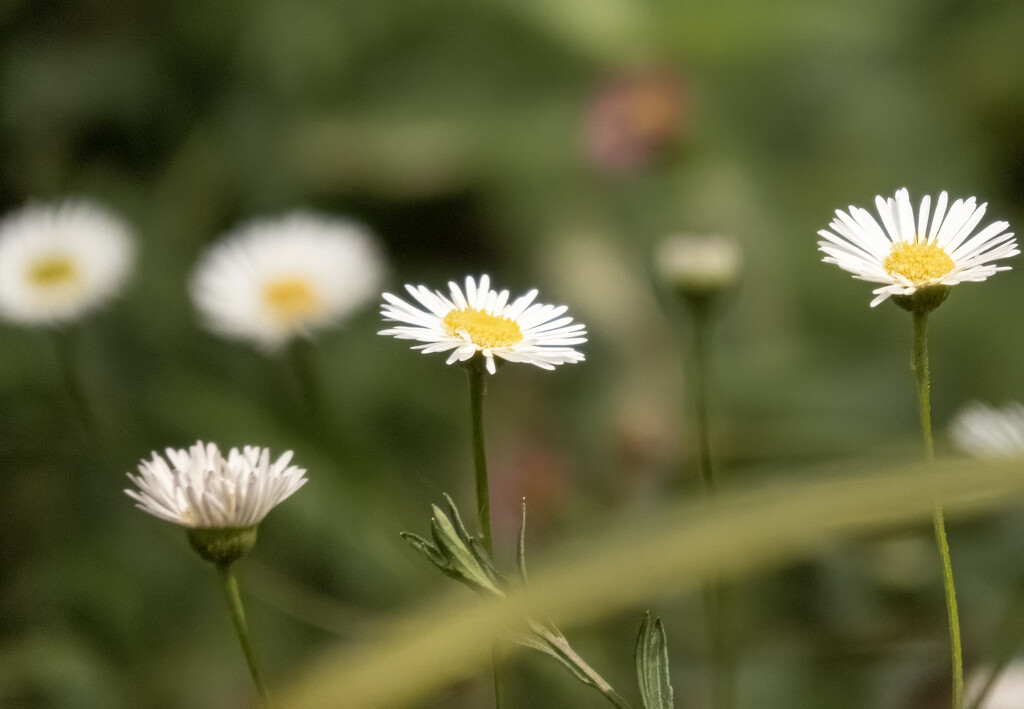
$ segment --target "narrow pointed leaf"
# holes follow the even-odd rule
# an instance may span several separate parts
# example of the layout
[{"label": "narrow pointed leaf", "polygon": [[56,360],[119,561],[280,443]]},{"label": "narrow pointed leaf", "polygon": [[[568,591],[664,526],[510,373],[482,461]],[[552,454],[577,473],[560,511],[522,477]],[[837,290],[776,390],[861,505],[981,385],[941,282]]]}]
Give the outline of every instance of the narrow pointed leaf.
[{"label": "narrow pointed leaf", "polygon": [[438,549],[435,545],[415,534],[407,532],[401,532],[400,536],[415,549],[422,554],[438,568],[446,574],[455,578],[460,578],[459,574],[453,570],[449,561]]},{"label": "narrow pointed leaf", "polygon": [[453,569],[459,573],[466,582],[483,592],[499,596],[504,594],[481,565],[476,555],[467,547],[466,540],[461,538],[451,520],[442,512],[435,507],[435,515],[431,527],[433,536],[441,553],[448,558]]},{"label": "narrow pointed leaf", "polygon": [[652,624],[650,614],[646,612],[638,636],[635,657],[638,682],[644,709],[674,709],[673,691],[670,681],[666,638],[661,620],[657,618]]},{"label": "narrow pointed leaf", "polygon": [[451,520],[453,527],[466,548],[472,553],[476,560],[478,568],[489,578],[492,585],[499,588],[504,584],[504,580],[494,569],[492,560],[477,537],[469,533],[462,520],[459,512],[455,504],[449,495],[445,494],[444,497],[448,507]]},{"label": "narrow pointed leaf", "polygon": [[[548,655],[556,660],[566,668],[580,681],[588,686],[597,687],[596,683],[580,669],[573,660],[574,656],[564,636],[550,632],[545,627],[544,632],[539,632],[535,629],[527,630],[511,635],[509,639],[518,644],[538,651]],[[531,626],[538,625],[531,622]]]},{"label": "narrow pointed leaf", "polygon": [[526,519],[526,505],[525,498],[523,498],[522,507],[522,518],[520,531],[518,541],[516,558],[518,571],[521,581],[524,586],[528,583],[525,561],[525,541]]}]

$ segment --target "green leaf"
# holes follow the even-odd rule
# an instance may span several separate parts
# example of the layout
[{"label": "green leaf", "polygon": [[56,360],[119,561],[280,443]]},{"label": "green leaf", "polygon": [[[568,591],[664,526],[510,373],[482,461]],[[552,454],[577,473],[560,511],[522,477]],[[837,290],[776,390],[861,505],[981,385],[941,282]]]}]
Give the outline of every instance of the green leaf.
[{"label": "green leaf", "polygon": [[457,572],[463,581],[482,593],[503,597],[503,592],[494,581],[494,572],[485,566],[471,548],[471,540],[464,538],[465,530],[457,516],[455,524],[439,509],[435,506],[431,528],[433,537],[439,550],[448,560],[453,570]]},{"label": "green leaf", "polygon": [[454,528],[465,548],[470,551],[476,561],[476,567],[487,576],[493,586],[500,588],[505,585],[505,580],[494,568],[492,560],[478,538],[467,531],[457,507],[449,495],[445,494],[444,497],[448,506],[450,517]]},{"label": "green leaf", "polygon": [[523,498],[521,509],[522,509],[522,518],[520,531],[518,541],[516,559],[518,571],[521,581],[524,586],[528,584],[528,580],[525,563],[525,541],[526,519],[526,505],[525,498]]},{"label": "green leaf", "polygon": [[578,680],[591,687],[598,687],[593,679],[589,676],[579,667],[578,656],[574,653],[563,635],[555,629],[546,627],[534,621],[529,621],[529,628],[512,635],[511,640],[516,643],[543,653],[553,658],[569,670]]},{"label": "green leaf", "polygon": [[670,681],[666,638],[660,618],[651,623],[650,613],[646,612],[639,631],[635,655],[638,684],[645,709],[670,709],[674,708],[673,691]]},{"label": "green leaf", "polygon": [[437,547],[421,537],[415,534],[407,532],[401,532],[400,536],[414,548],[422,554],[439,569],[446,574],[455,578],[461,578],[457,572],[453,569],[448,559],[441,553]]}]

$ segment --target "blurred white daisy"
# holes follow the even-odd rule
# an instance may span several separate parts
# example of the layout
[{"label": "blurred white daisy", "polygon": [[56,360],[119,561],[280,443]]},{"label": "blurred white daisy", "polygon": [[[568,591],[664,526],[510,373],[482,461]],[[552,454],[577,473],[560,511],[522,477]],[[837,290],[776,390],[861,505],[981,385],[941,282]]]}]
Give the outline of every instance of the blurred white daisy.
[{"label": "blurred white daisy", "polygon": [[413,347],[427,353],[452,351],[446,363],[466,362],[478,353],[485,357],[487,370],[492,374],[496,372],[495,356],[508,361],[526,363],[550,370],[556,365],[584,361],[584,355],[572,347],[586,342],[585,326],[564,315],[568,307],[533,303],[539,291],[533,290],[509,303],[509,291],[491,291],[489,276],[482,275],[478,283],[471,277],[466,278],[465,291],[453,282],[449,283],[450,297],[422,286],[406,285],[406,289],[425,310],[412,305],[389,293],[385,293],[381,313],[386,321],[408,323],[378,333],[427,343]]},{"label": "blurred white daisy", "polygon": [[955,416],[950,428],[950,435],[957,448],[978,458],[992,458],[1024,456],[1024,405],[1013,401],[1000,408],[990,407],[978,402],[973,402],[965,407]]},{"label": "blurred white daisy", "polygon": [[128,227],[122,220],[101,206],[81,200],[70,200],[55,204],[33,204],[8,214],[0,222],[0,317],[24,325],[60,325],[77,319],[115,296],[129,274],[134,256],[134,243]]},{"label": "blurred white daisy", "polygon": [[276,349],[295,337],[304,336],[337,323],[367,302],[378,292],[383,277],[384,263],[374,239],[366,228],[353,221],[305,212],[294,212],[278,218],[255,220],[229,233],[202,255],[191,280],[191,296],[208,329],[226,337],[249,341],[266,350]]},{"label": "blurred white daisy", "polygon": [[998,271],[1009,270],[1010,266],[995,266],[991,262],[1019,254],[1017,244],[1005,221],[994,222],[972,236],[984,215],[987,204],[977,205],[974,197],[954,201],[947,210],[948,194],[940,193],[932,212],[930,195],[923,198],[916,219],[906,188],[897,191],[894,198],[875,197],[882,227],[866,209],[850,206],[849,213],[837,210],[837,218],[829,224],[832,231],[820,230],[819,249],[828,255],[822,261],[836,264],[860,279],[885,285],[872,291],[877,295],[871,303],[872,308],[891,296],[910,296],[919,289],[931,286],[951,286],[962,282],[983,281]]},{"label": "blurred white daisy", "polygon": [[659,277],[667,286],[698,295],[714,293],[733,284],[739,276],[743,254],[735,240],[727,236],[678,234],[664,239],[657,247],[654,260]]},{"label": "blurred white daisy", "polygon": [[[1024,704],[1024,660],[1018,659],[1009,664],[998,676],[994,684],[989,689],[982,703],[978,705],[978,709],[1020,709]],[[968,697],[972,698],[971,707],[975,704],[976,700],[984,685],[985,673],[990,672],[990,668],[985,668],[975,676],[968,691]]]},{"label": "blurred white daisy", "polygon": [[271,464],[269,449],[250,446],[243,447],[242,451],[232,447],[225,459],[216,444],[198,442],[187,450],[167,448],[165,452],[166,459],[154,452],[151,460],[142,460],[138,467],[139,475],[127,474],[138,490],[125,490],[126,494],[136,501],[137,507],[159,518],[193,529],[226,529],[251,527],[259,524],[274,507],[294,493],[306,482],[305,469],[289,464],[293,451],[287,451]]}]

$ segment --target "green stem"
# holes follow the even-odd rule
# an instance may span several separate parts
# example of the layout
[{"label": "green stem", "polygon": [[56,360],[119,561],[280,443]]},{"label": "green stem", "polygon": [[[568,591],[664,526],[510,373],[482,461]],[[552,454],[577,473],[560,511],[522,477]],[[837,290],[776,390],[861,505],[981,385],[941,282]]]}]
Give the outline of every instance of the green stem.
[{"label": "green stem", "polygon": [[[952,656],[952,709],[962,709],[964,700],[963,668],[960,629],[953,574],[942,509],[937,505],[933,512],[933,523],[935,536],[943,567],[943,577]],[[934,460],[934,448],[931,424],[930,397],[930,372],[927,341],[927,312],[913,311],[914,331],[914,355],[913,366],[917,387],[922,436],[927,460]]]},{"label": "green stem", "polygon": [[[711,312],[711,303],[704,299],[698,299],[690,302],[693,319],[694,345],[694,358],[692,370],[692,384],[702,485],[706,497],[712,498],[718,493],[718,482],[711,447],[709,391],[710,385],[710,364],[709,343],[712,323]],[[734,687],[734,668],[735,660],[728,633],[729,617],[727,606],[730,590],[727,584],[720,582],[706,584],[703,592],[711,647],[712,663],[712,706],[716,709],[730,709],[735,704]]]},{"label": "green stem", "polygon": [[505,663],[504,653],[500,645],[500,642],[496,641],[492,647],[493,688],[495,700],[495,708],[499,709],[503,706],[505,693],[503,668]]},{"label": "green stem", "polygon": [[232,564],[217,564],[217,569],[229,608],[234,626],[253,680],[261,699],[262,706],[266,707],[270,706],[268,693],[260,672],[254,653]]},{"label": "green stem", "polygon": [[[465,366],[469,378],[472,442],[477,498],[477,506],[481,530],[482,544],[492,560],[494,558],[490,516],[489,487],[483,426],[483,401],[486,390],[484,356],[477,354]],[[502,668],[504,664],[503,653],[497,641],[492,648],[493,683],[496,709],[503,707],[504,683]]]},{"label": "green stem", "polygon": [[705,607],[708,613],[708,629],[711,637],[712,649],[712,701],[711,706],[717,709],[729,709],[735,705],[735,684],[733,680],[735,661],[728,633],[728,604],[731,593],[730,586],[722,582],[705,585],[704,592]]},{"label": "green stem", "polygon": [[925,458],[930,461],[934,459],[934,448],[931,423],[930,398],[930,371],[927,336],[927,324],[928,312],[913,311],[914,335],[913,366],[917,387],[921,430],[925,451]]},{"label": "green stem", "polygon": [[473,456],[476,482],[477,503],[483,546],[493,559],[493,547],[490,517],[489,488],[483,426],[483,401],[486,389],[485,378],[485,362],[483,356],[477,354],[468,363],[466,368],[469,377]]},{"label": "green stem", "polygon": [[933,522],[936,539],[943,565],[943,577],[952,652],[952,665],[953,669],[952,688],[953,694],[952,705],[954,709],[962,709],[964,700],[963,668],[959,620],[953,574],[947,540],[943,514],[941,507],[936,506],[933,512]]},{"label": "green stem", "polygon": [[714,495],[717,491],[717,483],[711,451],[710,434],[710,421],[708,395],[710,372],[708,345],[711,323],[707,308],[701,307],[693,307],[694,353],[693,392],[697,426],[698,444],[702,483],[706,494]]},{"label": "green stem", "polygon": [[53,331],[53,337],[62,381],[75,415],[89,433],[99,433],[99,421],[95,410],[88,397],[80,373],[80,358],[79,333],[70,327]]},{"label": "green stem", "polygon": [[297,386],[299,408],[305,415],[306,419],[317,427],[323,427],[323,403],[315,365],[313,358],[314,354],[312,344],[308,341],[300,338],[294,340],[287,345],[287,355]]}]

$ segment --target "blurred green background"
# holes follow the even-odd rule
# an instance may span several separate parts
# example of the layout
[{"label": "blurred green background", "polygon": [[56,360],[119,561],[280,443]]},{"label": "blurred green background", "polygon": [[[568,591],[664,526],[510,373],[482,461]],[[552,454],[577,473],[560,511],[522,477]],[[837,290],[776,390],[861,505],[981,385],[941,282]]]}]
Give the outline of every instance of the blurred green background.
[{"label": "blurred green background", "polygon": [[[521,496],[528,495],[532,552],[578,539],[697,490],[683,367],[689,339],[653,287],[649,256],[658,239],[680,230],[733,234],[745,248],[745,275],[715,338],[715,440],[730,486],[785,475],[821,475],[832,461],[897,462],[918,455],[916,409],[909,367],[910,316],[888,304],[869,310],[870,286],[819,260],[816,233],[841,209],[908,186],[914,201],[940,190],[989,202],[987,219],[1024,224],[1024,5],[1017,0],[694,2],[607,0],[130,2],[4,0],[0,2],[0,210],[77,194],[105,203],[133,223],[141,246],[137,272],[123,297],[70,333],[100,432],[84,428],[62,386],[53,333],[0,326],[0,707],[239,707],[254,696],[211,570],[188,549],[182,531],[136,511],[121,491],[140,457],[201,440],[294,449],[311,482],[263,523],[260,543],[239,569],[256,644],[272,684],[284,683],[325,649],[370,634],[379,620],[450,590],[450,583],[404,545],[398,531],[427,532],[430,505],[449,491],[466,510],[473,504],[466,385],[461,371],[374,334],[381,326],[373,305],[310,348],[327,411],[320,421],[308,416],[288,362],[209,335],[200,328],[184,287],[197,254],[224,231],[248,218],[304,207],[356,217],[376,231],[390,260],[389,290],[489,272],[498,288],[541,288],[541,301],[566,304],[588,327],[587,362],[551,373],[524,366],[505,368],[491,381],[486,410],[497,536],[508,565]],[[947,686],[948,649],[939,568],[926,521],[745,579],[736,592],[742,707],[929,707]],[[1018,364],[1024,347],[1018,307],[1024,288],[1016,262],[1008,274],[958,288],[932,319],[933,418],[939,434],[962,403],[1024,398]],[[949,528],[969,668],[990,659],[1002,613],[1023,576],[1024,514],[1014,509]],[[706,649],[700,599],[696,595],[655,610],[666,620],[679,707],[704,706]],[[629,697],[638,612],[570,635],[575,647]],[[525,657],[515,666],[515,706],[590,707],[602,701],[545,658]],[[424,700],[424,707],[488,707],[486,676]]]}]

